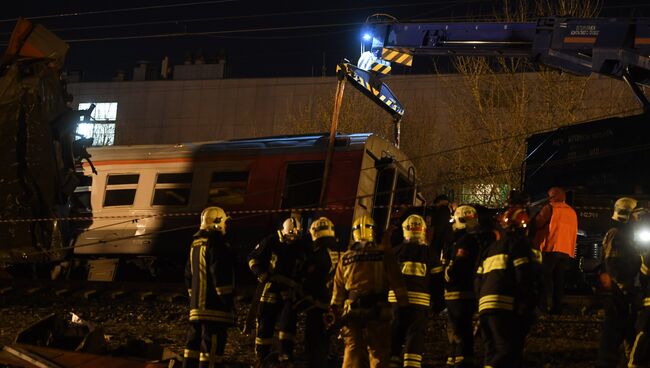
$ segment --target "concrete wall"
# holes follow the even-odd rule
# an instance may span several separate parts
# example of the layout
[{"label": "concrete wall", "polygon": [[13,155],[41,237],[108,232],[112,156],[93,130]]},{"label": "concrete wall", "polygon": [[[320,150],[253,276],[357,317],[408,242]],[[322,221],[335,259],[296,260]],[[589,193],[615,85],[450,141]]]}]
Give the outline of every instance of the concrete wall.
[{"label": "concrete wall", "polygon": [[[287,130],[280,129],[292,115],[309,104],[320,103],[333,98],[336,82],[333,77],[304,78],[228,79],[221,80],[165,81],[132,81],[89,83],[71,83],[68,90],[74,97],[74,105],[83,102],[118,102],[118,110],[115,142],[120,145],[135,144],[174,143],[239,138],[278,134]],[[432,128],[441,133],[448,131],[449,110],[445,103],[451,96],[449,89],[457,84],[458,76],[408,75],[391,77],[388,83],[413,119],[413,113],[433,122]],[[619,87],[622,82],[602,77],[592,77],[585,95],[585,111],[577,112],[586,119],[592,116],[599,116],[597,111],[610,102],[611,93],[603,93]]]}]

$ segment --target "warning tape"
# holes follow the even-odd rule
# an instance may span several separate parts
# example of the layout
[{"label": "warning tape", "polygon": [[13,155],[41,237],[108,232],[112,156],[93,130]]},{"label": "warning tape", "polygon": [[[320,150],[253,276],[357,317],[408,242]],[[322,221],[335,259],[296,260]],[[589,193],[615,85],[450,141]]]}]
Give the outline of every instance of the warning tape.
[{"label": "warning tape", "polygon": [[[199,216],[202,212],[181,212],[177,213],[159,213],[136,215],[87,216],[57,217],[8,218],[0,219],[0,223],[22,223],[41,222],[64,221],[80,221],[106,220],[117,219],[115,220],[128,219],[135,221],[148,218],[165,217],[169,218]],[[297,208],[275,209],[263,209],[239,210],[225,211],[230,215],[267,214],[301,212],[327,212],[353,210],[357,207],[351,206],[335,206],[331,207],[317,207]],[[574,206],[574,210],[588,210],[609,211],[613,210],[613,207],[595,206]],[[411,208],[420,206],[408,205],[396,205],[392,206],[373,206],[373,208]]]},{"label": "warning tape", "polygon": [[[122,219],[131,219],[134,221],[141,219],[159,217],[180,217],[199,216],[202,212],[181,212],[177,213],[160,213],[137,215],[122,215],[98,216],[55,217],[0,219],[0,223],[16,223],[39,222],[64,221],[86,221],[99,220]],[[266,214],[294,212],[317,212],[354,210],[355,206],[334,206],[332,207],[317,207],[297,208],[275,209],[263,209],[239,210],[225,211],[230,215]],[[417,206],[397,205],[392,208],[400,208],[415,207]],[[372,208],[387,208],[390,206],[375,206]]]}]

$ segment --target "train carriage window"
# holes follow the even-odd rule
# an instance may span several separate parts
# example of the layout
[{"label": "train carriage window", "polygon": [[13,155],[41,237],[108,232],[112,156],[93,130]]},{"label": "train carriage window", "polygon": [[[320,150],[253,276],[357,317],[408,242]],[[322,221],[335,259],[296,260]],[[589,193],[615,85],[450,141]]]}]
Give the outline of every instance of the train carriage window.
[{"label": "train carriage window", "polygon": [[387,207],[391,205],[391,200],[393,197],[393,189],[396,172],[395,167],[387,166],[380,169],[377,175],[375,187],[372,216],[375,222],[378,237],[382,234],[387,225],[390,214],[390,209]]},{"label": "train carriage window", "polygon": [[223,171],[219,172],[213,172],[210,183],[208,200],[208,204],[236,205],[244,203],[247,189],[249,175],[249,171]]},{"label": "train carriage window", "polygon": [[282,199],[282,208],[293,208],[313,206],[317,206],[320,199],[320,195],[324,165],[324,161],[314,161],[312,162],[291,163],[287,164],[286,174]]},{"label": "train carriage window", "polygon": [[395,190],[394,202],[393,205],[412,205],[414,200],[415,194],[415,187],[412,182],[405,177],[405,176],[400,174],[399,176],[398,174]]},{"label": "train carriage window", "polygon": [[155,206],[186,206],[189,202],[193,173],[160,173],[157,177],[152,204]]},{"label": "train carriage window", "polygon": [[106,188],[103,205],[104,207],[119,206],[129,206],[133,205],[139,179],[139,174],[111,174],[107,176]]}]

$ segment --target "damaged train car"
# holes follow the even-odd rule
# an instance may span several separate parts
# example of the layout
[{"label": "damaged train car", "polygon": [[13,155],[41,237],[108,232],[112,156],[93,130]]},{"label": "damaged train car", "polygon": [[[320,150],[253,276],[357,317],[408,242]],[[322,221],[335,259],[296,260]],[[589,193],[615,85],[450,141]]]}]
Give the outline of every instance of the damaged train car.
[{"label": "damaged train car", "polygon": [[78,215],[77,209],[83,207],[75,203],[74,192],[82,177],[79,170],[81,159],[88,156],[84,148],[90,141],[76,138],[75,132],[81,113],[67,106],[72,97],[67,94],[64,83],[61,79],[61,68],[68,48],[67,44],[40,25],[36,25],[20,18],[12,34],[9,45],[0,62],[0,141],[0,239],[0,264],[17,263],[47,262],[64,257],[66,248],[75,236],[71,224],[57,219]]}]

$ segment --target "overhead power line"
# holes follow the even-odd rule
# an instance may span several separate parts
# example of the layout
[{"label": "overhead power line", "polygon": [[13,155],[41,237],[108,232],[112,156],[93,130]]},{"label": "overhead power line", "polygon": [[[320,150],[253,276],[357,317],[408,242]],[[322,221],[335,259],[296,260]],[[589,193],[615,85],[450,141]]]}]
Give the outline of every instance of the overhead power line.
[{"label": "overhead power line", "polygon": [[70,43],[91,42],[104,41],[121,40],[146,39],[180,37],[197,36],[209,36],[225,34],[245,33],[256,32],[276,31],[313,29],[352,26],[358,26],[364,24],[360,22],[353,22],[349,23],[339,23],[323,24],[299,26],[274,27],[256,28],[249,28],[230,30],[195,32],[181,32],[165,33],[141,35],[90,38],[68,39],[63,41]]},{"label": "overhead power line", "polygon": [[390,9],[428,5],[449,5],[447,7],[468,3],[489,2],[489,0],[470,0],[460,3],[457,1],[441,1],[384,5],[345,8],[339,8],[312,10],[283,12],[251,14],[245,15],[210,17],[171,20],[129,23],[124,23],[84,26],[57,28],[49,29],[54,32],[62,32],[80,30],[105,29],[145,26],[150,26],[170,24],[198,23],[204,22],[251,19],[286,16],[307,15],[327,13],[348,12],[363,10],[383,9],[390,8]]},{"label": "overhead power line", "polygon": [[[45,19],[91,15],[118,13],[137,11],[182,7],[217,4],[223,3],[236,2],[240,0],[213,0],[209,1],[191,2],[186,2],[171,4],[148,6],[135,7],[127,8],[111,9],[66,13],[46,15],[25,17],[27,19],[32,20]],[[6,19],[0,20],[0,23],[9,22],[13,22],[17,20],[17,18]]]}]

